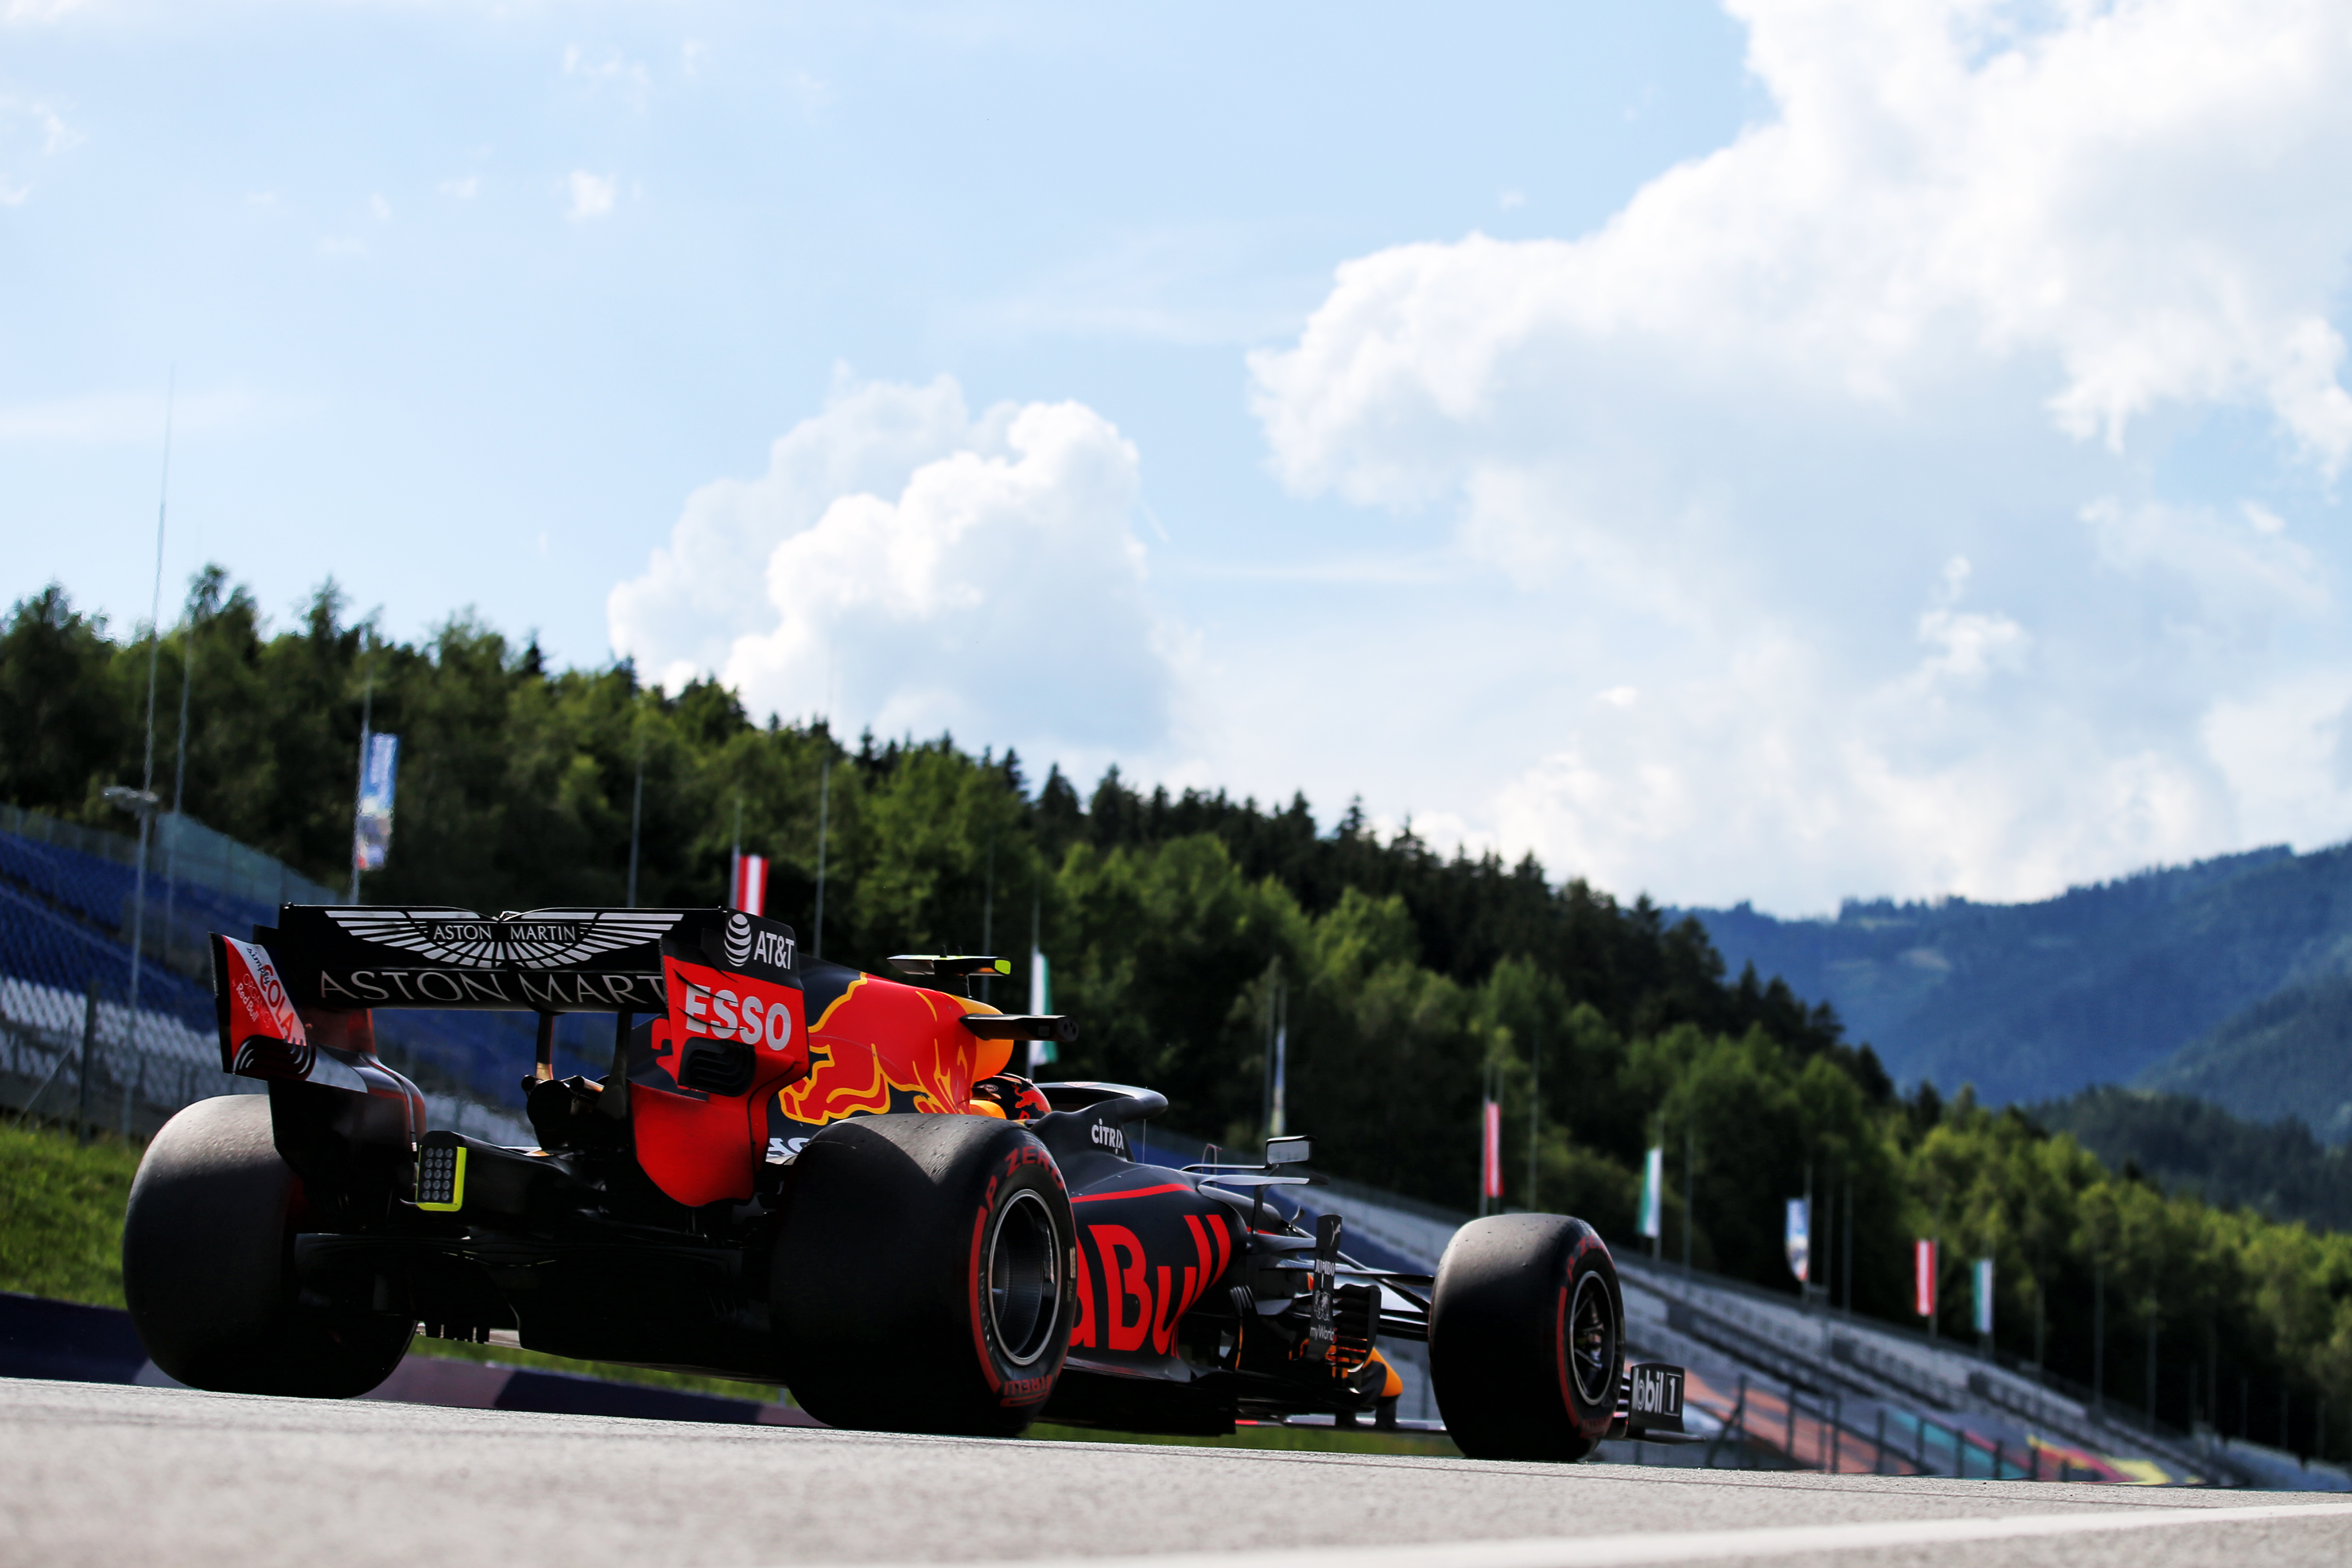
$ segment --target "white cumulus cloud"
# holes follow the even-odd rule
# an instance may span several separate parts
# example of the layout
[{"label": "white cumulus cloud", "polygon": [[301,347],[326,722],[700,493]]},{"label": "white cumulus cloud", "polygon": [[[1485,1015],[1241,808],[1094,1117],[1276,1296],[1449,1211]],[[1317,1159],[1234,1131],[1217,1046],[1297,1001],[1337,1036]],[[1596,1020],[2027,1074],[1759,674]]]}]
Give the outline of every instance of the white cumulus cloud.
[{"label": "white cumulus cloud", "polygon": [[574,222],[609,216],[614,209],[617,195],[617,180],[575,169],[567,177],[563,184],[569,198],[568,216]]},{"label": "white cumulus cloud", "polygon": [[[10,176],[11,165],[21,172],[38,160],[55,156],[83,140],[48,104],[0,93],[0,205],[19,206],[32,195],[33,184]],[[15,12],[9,13],[8,20],[19,19]],[[32,19],[51,20],[47,14]]]},{"label": "white cumulus cloud", "polygon": [[1180,638],[1150,595],[1144,551],[1130,525],[1139,503],[1139,454],[1106,419],[1077,403],[1003,405],[972,417],[950,377],[919,387],[840,378],[824,408],[775,442],[766,472],[754,479],[717,481],[696,491],[643,574],[614,588],[607,604],[614,646],[669,687],[709,672],[739,689],[751,708],[794,716],[832,713],[841,726],[928,737],[947,729],[975,744],[1017,744],[1037,761],[1102,762],[1160,748],[1173,723]]},{"label": "white cumulus cloud", "polygon": [[[2300,514],[2328,510],[2352,445],[2339,312],[2352,244],[2352,26],[2340,5],[2271,0],[2128,0],[2040,5],[1982,0],[1736,0],[1771,111],[1722,149],[1657,176],[1599,229],[1577,238],[1408,244],[1349,261],[1295,342],[1252,356],[1255,406],[1286,484],[1388,509],[1490,572],[1481,595],[1432,599],[1466,644],[1520,662],[1522,737],[1454,775],[1452,804],[1566,870],[1688,901],[1735,898],[1816,910],[1850,892],[2021,894],[2278,834],[2352,833],[2352,800],[2331,751],[2352,654],[2332,610],[2341,548],[2312,541]],[[2290,808],[2237,763],[2266,722],[2310,788]],[[2236,466],[2181,459],[2216,419],[2268,432]]]}]

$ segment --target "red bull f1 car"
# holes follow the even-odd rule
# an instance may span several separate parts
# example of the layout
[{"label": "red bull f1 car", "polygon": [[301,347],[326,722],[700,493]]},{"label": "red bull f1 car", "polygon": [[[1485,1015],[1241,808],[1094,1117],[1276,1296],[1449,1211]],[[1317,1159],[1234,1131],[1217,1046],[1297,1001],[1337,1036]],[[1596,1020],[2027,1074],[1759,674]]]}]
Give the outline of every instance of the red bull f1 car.
[{"label": "red bull f1 car", "polygon": [[[1035,1420],[1157,1433],[1223,1434],[1238,1420],[1383,1417],[1400,1389],[1381,1342],[1423,1341],[1444,1428],[1473,1457],[1575,1460],[1603,1437],[1680,1430],[1681,1370],[1624,1363],[1622,1300],[1609,1251],[1587,1225],[1559,1215],[1509,1215],[1464,1226],[1432,1276],[1369,1268],[1347,1253],[1339,1218],[1291,1208],[1289,1190],[1310,1184],[1306,1138],[1271,1140],[1259,1164],[1150,1165],[1129,1140],[1167,1101],[1150,1089],[1097,1082],[1033,1082],[1008,1070],[1021,1041],[1076,1039],[1069,1018],[1007,1016],[968,994],[972,978],[1010,968],[992,957],[902,957],[897,980],[807,958],[788,926],[727,909],[558,909],[487,918],[457,909],[289,906],[248,940],[212,938],[223,1068],[268,1086],[185,1108],[151,1142],[131,1189],[123,1243],[125,1292],[138,1331],[159,1369],[203,1389],[331,1397],[362,1394],[389,1375],[416,1335],[480,1341],[503,1329],[530,1350],[782,1384],[812,1416],[841,1427],[1011,1436]],[[372,1017],[378,1008],[489,1008],[537,1014],[538,1060],[522,1085],[533,1146],[508,1147],[427,1126],[424,1096],[375,1053]],[[571,1012],[613,1016],[611,1068],[599,1079],[554,1076],[554,1022]]]}]

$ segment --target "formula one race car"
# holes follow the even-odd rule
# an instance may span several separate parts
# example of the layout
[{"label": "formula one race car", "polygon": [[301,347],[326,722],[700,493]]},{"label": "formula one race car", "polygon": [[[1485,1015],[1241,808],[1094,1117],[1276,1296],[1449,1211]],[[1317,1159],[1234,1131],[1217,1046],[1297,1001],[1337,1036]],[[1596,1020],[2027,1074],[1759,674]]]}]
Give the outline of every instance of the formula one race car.
[{"label": "formula one race car", "polygon": [[[416,1335],[483,1340],[504,1329],[535,1351],[782,1384],[820,1421],[855,1428],[1009,1436],[1035,1419],[1161,1433],[1225,1433],[1237,1419],[1379,1416],[1399,1390],[1379,1340],[1427,1341],[1433,1389],[1450,1435],[1473,1456],[1574,1460],[1603,1436],[1680,1429],[1681,1370],[1623,1366],[1622,1297],[1609,1252],[1588,1226],[1559,1215],[1505,1215],[1465,1226],[1432,1277],[1366,1268],[1343,1251],[1339,1217],[1293,1224],[1279,1190],[1306,1184],[1307,1139],[1273,1139],[1261,1166],[1157,1167],[1133,1160],[1129,1130],[1167,1106],[1153,1091],[1091,1081],[1036,1084],[1006,1072],[1016,1041],[1076,1037],[1068,1018],[1005,1016],[966,995],[806,959],[789,927],[731,910],[557,909],[487,918],[456,909],[289,906],[249,942],[212,938],[223,1066],[269,1089],[192,1104],[156,1135],[133,1182],[124,1237],[124,1288],[140,1337],[163,1372],[204,1389],[335,1397],[362,1394],[387,1377]],[[374,1054],[372,1010],[387,1007],[527,1009],[540,1017],[536,1070],[522,1082],[536,1147],[506,1147],[427,1127],[423,1096]],[[601,1079],[553,1077],[554,1021],[573,1011],[615,1016],[612,1068]],[[901,957],[896,968],[945,988],[1010,969],[992,957]]]}]

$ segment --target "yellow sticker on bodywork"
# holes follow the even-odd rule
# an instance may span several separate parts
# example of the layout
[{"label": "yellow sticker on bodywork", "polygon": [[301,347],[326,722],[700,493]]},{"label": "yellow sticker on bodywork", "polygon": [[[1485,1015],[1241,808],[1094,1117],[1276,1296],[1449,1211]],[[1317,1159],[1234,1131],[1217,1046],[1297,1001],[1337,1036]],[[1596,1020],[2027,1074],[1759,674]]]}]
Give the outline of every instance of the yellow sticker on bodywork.
[{"label": "yellow sticker on bodywork", "polygon": [[457,1212],[463,1205],[467,1151],[463,1145],[446,1147],[427,1147],[419,1152],[416,1206],[424,1211]]}]

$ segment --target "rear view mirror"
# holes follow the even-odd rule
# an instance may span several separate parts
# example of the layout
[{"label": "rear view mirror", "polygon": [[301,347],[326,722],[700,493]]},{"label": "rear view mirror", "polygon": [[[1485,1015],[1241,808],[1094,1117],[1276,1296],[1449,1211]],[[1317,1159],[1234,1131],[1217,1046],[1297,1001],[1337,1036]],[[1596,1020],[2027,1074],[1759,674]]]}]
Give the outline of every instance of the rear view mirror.
[{"label": "rear view mirror", "polygon": [[1305,1163],[1312,1159],[1311,1139],[1304,1134],[1270,1139],[1265,1144],[1265,1163],[1269,1166]]}]

